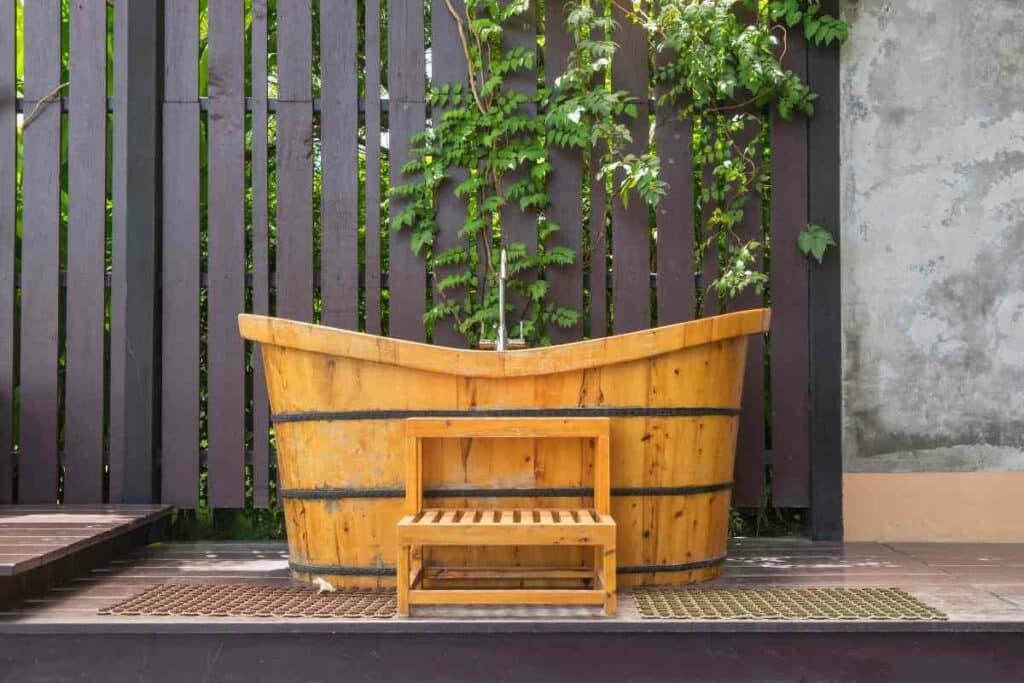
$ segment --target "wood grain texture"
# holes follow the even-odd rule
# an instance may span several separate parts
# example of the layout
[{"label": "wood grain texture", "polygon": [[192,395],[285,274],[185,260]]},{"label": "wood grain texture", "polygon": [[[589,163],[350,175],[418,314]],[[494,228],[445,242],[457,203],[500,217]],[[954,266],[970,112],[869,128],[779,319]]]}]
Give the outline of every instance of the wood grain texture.
[{"label": "wood grain texture", "polygon": [[596,367],[611,362],[631,361],[675,350],[701,346],[738,336],[762,333],[768,329],[771,312],[767,309],[753,309],[600,339],[595,339],[557,346],[504,352],[451,349],[280,319],[246,314],[238,316],[239,329],[243,338],[269,345],[279,345],[314,353],[348,357],[418,370],[443,373],[457,372],[463,376],[498,378],[549,374]]},{"label": "wood grain texture", "polygon": [[104,357],[106,192],[105,175],[96,171],[106,165],[106,7],[102,4],[72,3],[70,21],[71,54],[70,59],[71,82],[69,104],[73,113],[68,122],[68,195],[66,326],[64,501],[69,502],[103,502]]},{"label": "wood grain texture", "polygon": [[289,37],[279,42],[278,58],[277,151],[277,205],[276,302],[278,315],[295,320],[313,321],[313,219],[312,195],[313,189],[313,118],[311,92],[311,68],[312,30],[309,3],[302,0],[281,0],[277,6],[278,35]]},{"label": "wood grain texture", "polygon": [[209,449],[208,468],[208,500],[212,507],[242,507],[245,503],[244,475],[245,433],[245,377],[244,344],[233,328],[231,317],[245,310],[245,199],[244,0],[220,0],[209,7],[209,41],[208,186],[208,276],[207,365],[208,389],[207,408]]},{"label": "wood grain texture", "polygon": [[165,31],[163,129],[164,139],[176,141],[164,149],[162,162],[163,216],[162,232],[163,284],[162,290],[161,475],[161,501],[185,508],[195,508],[198,503],[199,450],[200,284],[200,193],[198,168],[200,161],[200,116],[198,94],[198,0],[184,0],[165,5],[164,26]]},{"label": "wood grain texture", "polygon": [[[392,187],[409,181],[401,169],[410,159],[410,137],[425,126],[424,27],[423,5],[402,0],[388,0],[388,17],[389,167]],[[422,340],[426,337],[423,320],[426,292],[425,272],[422,258],[411,251],[409,230],[390,231],[388,281],[389,299],[388,336],[413,340]],[[402,210],[403,202],[391,199],[390,208],[392,218]]]},{"label": "wood grain texture", "polygon": [[[61,108],[44,104],[30,125],[23,129],[23,227],[21,251],[22,294],[21,301],[19,502],[56,502],[58,469],[58,336],[60,215],[59,210],[61,151]],[[61,48],[60,41],[61,3],[57,0],[43,0],[24,7],[25,101],[30,111],[61,84]]]},{"label": "wood grain texture", "polygon": [[320,7],[321,132],[322,158],[322,189],[321,210],[322,252],[320,269],[322,302],[322,323],[355,330],[359,329],[359,283],[358,236],[359,204],[358,150],[357,15],[356,3],[349,0],[322,0]]},{"label": "wood grain texture", "polygon": [[[449,3],[465,22],[465,10],[463,0],[433,0],[431,17],[432,57],[432,81],[435,85],[452,84],[465,85],[468,80],[464,57],[456,23],[449,10]],[[455,187],[468,176],[463,169],[456,169],[451,178],[442,185],[437,195],[437,219],[440,230],[435,239],[435,253],[466,243],[458,235],[466,219],[466,210],[463,202],[452,194]],[[434,342],[445,346],[466,347],[468,343],[465,336],[458,331],[450,319],[435,326],[433,338]],[[434,274],[435,282],[461,271],[463,266],[437,266]],[[446,290],[443,296],[449,300],[462,300],[467,294],[464,288]],[[435,288],[434,296],[436,303],[439,297]]]},{"label": "wood grain texture", "polygon": [[[531,409],[612,406],[737,408],[740,404],[747,335],[766,328],[769,312],[757,310],[550,348],[498,353],[445,348],[253,316],[240,317],[243,336],[262,343],[270,398],[275,413],[360,410],[464,410],[494,408]],[[727,414],[695,416],[627,416],[611,418],[611,489],[702,485],[731,480],[737,418]],[[402,488],[406,430],[401,419],[281,422],[276,425],[282,486],[287,489],[334,488]],[[456,481],[460,487],[582,487],[594,480],[594,457],[579,439],[425,440],[422,476],[430,489]],[[729,498],[727,490],[690,495],[621,495],[613,498],[610,509],[619,529],[617,551],[622,565],[675,564],[722,556],[727,535]],[[286,498],[284,503],[291,553],[296,563],[363,567],[392,566],[396,559],[391,539],[405,503],[397,498],[345,498],[334,500]],[[457,565],[585,566],[593,560],[576,549],[516,548],[432,549],[426,561]],[[439,505],[470,509],[476,507],[573,509],[585,504],[578,498],[527,498],[441,498]],[[626,575],[624,583],[685,582],[717,577],[721,567],[696,570]],[[360,585],[380,583],[380,578],[334,577],[342,583]]]},{"label": "wood grain texture", "polygon": [[[252,268],[253,272],[252,311],[257,314],[270,314],[268,182],[268,114],[267,49],[268,37],[267,0],[254,0],[251,30],[252,54],[251,76],[253,109],[252,116]],[[269,407],[262,359],[258,349],[252,348],[253,377],[252,382],[253,418],[253,503],[256,508],[269,506],[270,451],[269,430]]]},{"label": "wood grain texture", "polygon": [[[770,288],[777,325],[771,336],[773,348],[785,351],[771,357],[772,433],[772,492],[774,505],[785,507],[807,507],[810,503],[810,380],[808,288],[807,259],[797,248],[797,236],[808,224],[808,195],[807,118],[799,116],[787,121],[774,112],[772,120],[772,158],[773,162],[771,231],[773,248]],[[802,79],[806,78],[806,40],[802,32],[794,31],[788,37],[784,65]]]},{"label": "wood grain texture", "polygon": [[0,0],[0,332],[0,385],[0,504],[13,502],[13,465],[11,455],[13,447],[14,387],[15,271],[15,237],[16,127],[17,123],[15,67],[15,0]]},{"label": "wood grain texture", "polygon": [[[647,205],[638,197],[633,196],[627,205],[623,203],[617,190],[612,201],[612,236],[613,328],[615,333],[628,332],[649,327],[651,322],[650,301],[650,234]],[[649,124],[649,78],[646,34],[643,28],[630,21],[620,21],[613,37],[619,48],[612,66],[612,87],[616,90],[625,90],[636,98],[637,116],[628,124],[632,141],[622,152],[640,155],[647,151]]]},{"label": "wood grain texture", "polygon": [[[577,255],[573,265],[553,267],[545,274],[550,286],[549,300],[558,305],[580,312],[580,322],[568,328],[552,326],[548,332],[555,344],[576,341],[583,337],[583,299],[582,206],[583,165],[580,152],[552,146],[549,150],[552,169],[549,185],[551,204],[547,211],[547,218],[560,228],[549,240],[549,245],[567,247]],[[546,11],[544,55],[546,86],[554,89],[557,76],[563,69],[574,42],[565,29],[566,8],[563,3],[554,2],[547,5]]]},{"label": "wood grain texture", "polygon": [[364,22],[365,26],[365,136],[366,144],[365,203],[365,331],[372,334],[380,334],[382,327],[381,274],[382,270],[381,251],[381,167],[380,163],[381,111],[380,93],[381,85],[381,45],[380,34],[381,12],[380,0],[365,0]]}]

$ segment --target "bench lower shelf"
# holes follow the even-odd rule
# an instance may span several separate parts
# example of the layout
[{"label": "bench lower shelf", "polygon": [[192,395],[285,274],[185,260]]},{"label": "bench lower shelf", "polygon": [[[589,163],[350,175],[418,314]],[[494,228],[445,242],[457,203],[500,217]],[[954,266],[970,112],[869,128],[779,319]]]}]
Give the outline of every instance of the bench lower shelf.
[{"label": "bench lower shelf", "polygon": [[[411,605],[601,605],[608,616],[616,613],[615,561],[614,538],[610,538],[608,546],[594,545],[594,567],[504,567],[424,566],[422,559],[422,545],[402,543],[399,548],[398,581],[398,614],[408,616]],[[545,580],[585,582],[585,586],[578,588],[497,587],[493,588],[465,587],[465,582],[484,581],[529,581],[538,579]],[[432,587],[436,583],[442,585],[450,581],[460,585],[452,588]]]},{"label": "bench lower shelf", "polygon": [[[485,604],[490,605],[516,604],[533,605],[605,605],[608,597],[604,590],[596,589],[410,589],[409,594],[409,604],[416,605]],[[614,610],[614,596],[612,596],[613,606]]]}]

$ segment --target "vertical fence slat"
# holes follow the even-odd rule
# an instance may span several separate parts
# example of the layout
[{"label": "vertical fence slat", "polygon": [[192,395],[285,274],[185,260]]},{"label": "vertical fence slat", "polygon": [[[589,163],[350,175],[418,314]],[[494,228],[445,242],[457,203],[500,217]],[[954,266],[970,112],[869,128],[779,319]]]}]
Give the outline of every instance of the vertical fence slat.
[{"label": "vertical fence slat", "polygon": [[245,308],[244,119],[244,0],[220,0],[209,5],[209,26],[208,201],[208,288],[207,353],[208,403],[207,407],[209,448],[208,467],[208,492],[210,505],[214,507],[242,507],[245,502],[244,479],[244,344],[237,331],[236,315]]},{"label": "vertical fence slat", "polygon": [[[503,207],[501,215],[502,240],[505,245],[523,244],[527,254],[535,253],[537,246],[537,219],[531,211],[521,211],[518,200],[512,200]],[[528,51],[538,52],[536,27],[535,4],[531,3],[527,11],[510,21],[502,34],[503,48],[508,51],[518,47]],[[506,76],[506,90],[514,90],[531,97],[536,93],[538,79],[535,67],[530,69],[522,69]],[[509,337],[517,336],[518,324],[528,303],[524,297],[516,292],[508,292],[507,305],[511,309],[506,315]],[[528,168],[510,174],[504,182],[508,186],[528,178]],[[529,101],[518,110],[529,116],[536,116],[536,106]],[[523,273],[518,278],[528,286],[536,279],[533,273]]]},{"label": "vertical fence slat", "polygon": [[69,502],[103,502],[104,329],[105,303],[104,279],[105,261],[105,175],[96,169],[105,168],[106,126],[106,3],[72,3],[70,17],[70,114],[68,124],[68,215],[66,312],[65,455],[64,501]]},{"label": "vertical fence slat", "polygon": [[159,103],[160,56],[156,53],[162,39],[158,3],[152,2],[117,3],[114,12],[114,175],[113,182],[114,214],[112,244],[110,339],[110,500],[115,503],[151,503],[154,498],[154,378],[156,370],[156,257],[157,217],[160,152]]},{"label": "vertical fence slat", "polygon": [[[109,484],[108,501],[119,504],[123,499],[125,487],[125,364],[125,331],[124,309],[127,293],[123,287],[114,287],[125,279],[111,272],[109,349],[110,359],[109,381],[110,385],[109,448]],[[126,9],[114,7],[114,92],[115,112],[113,118],[112,161],[112,240],[111,269],[124,266],[119,258],[124,252],[124,238],[126,211],[124,200],[126,196],[127,140],[127,119],[121,112],[127,101],[126,85],[128,80],[127,55],[128,21]]]},{"label": "vertical fence slat", "polygon": [[[765,492],[764,448],[765,444],[765,415],[764,338],[759,334],[748,338],[747,356],[742,405],[738,432],[733,497],[733,505],[756,507],[762,504]],[[736,232],[743,241],[754,240],[764,243],[764,233],[762,225],[762,202],[756,188],[748,193],[742,221]],[[749,288],[728,304],[729,310],[740,310],[764,306],[764,298]],[[750,123],[736,138],[736,144],[742,149],[761,133],[760,119],[756,124]]]},{"label": "vertical fence slat", "polygon": [[[252,64],[251,75],[253,108],[252,115],[252,253],[253,270],[252,309],[254,313],[266,315],[270,313],[269,280],[268,179],[267,53],[268,26],[267,0],[253,0],[251,33],[252,37]],[[255,507],[267,507],[269,502],[269,409],[262,358],[258,349],[253,349],[253,503]]]},{"label": "vertical fence slat", "polygon": [[591,178],[589,179],[591,192],[591,210],[589,232],[589,271],[588,276],[589,298],[590,338],[606,337],[608,331],[608,305],[607,296],[608,284],[606,222],[607,202],[605,180],[597,178],[594,166],[600,155],[600,151],[596,149],[591,152]]},{"label": "vertical fence slat", "polygon": [[[590,187],[591,211],[589,219],[588,252],[589,268],[587,283],[589,290],[589,322],[591,339],[608,335],[608,269],[607,256],[609,248],[607,237],[607,194],[604,181],[596,177],[600,158],[605,150],[599,142],[590,152],[590,177],[587,181]],[[605,36],[602,30],[593,35],[594,40],[600,40]],[[597,77],[603,80],[606,73],[602,71]]]},{"label": "vertical fence slat", "polygon": [[[747,355],[743,394],[737,439],[733,495],[733,505],[756,507],[763,503],[765,492],[765,413],[764,338],[759,334],[748,338]],[[761,197],[756,188],[752,186],[747,194],[742,221],[736,231],[742,241],[755,240],[764,245],[764,235]],[[743,108],[737,113],[758,115],[757,123],[749,122],[736,137],[735,143],[742,150],[761,135],[763,118],[760,111],[752,108]],[[749,288],[727,304],[730,310],[739,310],[764,306],[764,297]],[[752,24],[758,21],[756,10],[738,6],[736,10],[741,19]]]},{"label": "vertical fence slat", "polygon": [[200,285],[200,179],[198,73],[198,0],[182,0],[165,5],[165,70],[163,116],[163,138],[175,142],[164,147],[162,177],[163,199],[162,246],[162,333],[161,502],[194,509],[198,502],[199,449]]},{"label": "vertical fence slat", "polygon": [[[424,78],[424,16],[422,3],[405,0],[388,0],[389,166],[392,187],[408,181],[401,168],[410,160],[410,137],[423,128],[425,123]],[[411,251],[409,230],[390,231],[388,280],[389,298],[389,334],[393,337],[422,341],[425,337],[423,321],[425,298],[425,273],[422,258]],[[390,201],[391,217],[401,211],[404,202],[394,200]]]},{"label": "vertical fence slat", "polygon": [[[623,204],[616,189],[615,197],[611,198],[613,214],[612,231],[613,328],[616,334],[650,327],[650,232],[648,226],[648,208],[638,197],[632,197],[627,206]],[[632,138],[626,153],[641,154],[646,152],[648,144],[649,116],[647,40],[643,28],[621,16],[614,36],[619,48],[612,66],[612,87],[617,90],[626,90],[637,99],[637,117],[628,124]]]},{"label": "vertical fence slat", "polygon": [[59,88],[61,73],[61,3],[57,0],[40,0],[24,6],[25,101],[27,110],[36,114],[23,130],[24,158],[23,175],[22,300],[20,391],[21,400],[19,482],[19,502],[55,502],[57,498],[58,341],[61,120],[60,106],[47,106],[46,99]]},{"label": "vertical fence slat", "polygon": [[310,2],[301,0],[281,0],[277,6],[278,64],[277,146],[277,239],[276,268],[277,313],[280,317],[310,322],[313,318],[313,218],[312,195],[313,168],[312,161],[313,128],[311,94],[311,54],[312,44]]},{"label": "vertical fence slat", "polygon": [[12,455],[13,446],[15,295],[15,228],[16,134],[15,33],[15,0],[0,0],[0,504],[13,503],[13,478]]},{"label": "vertical fence slat", "polygon": [[[465,10],[463,0],[432,0],[432,78],[434,84],[466,84],[468,80],[464,57],[456,23],[449,10],[448,4],[464,17]],[[452,194],[453,189],[468,176],[459,168],[439,190],[437,202],[437,217],[440,230],[435,241],[434,250],[438,252],[457,246],[462,240],[457,236],[465,221],[466,213],[463,202]],[[433,341],[444,346],[467,346],[466,337],[458,332],[450,320],[444,320],[435,327]],[[449,275],[459,272],[463,266],[438,266],[434,275],[437,282]],[[450,289],[443,294],[447,299],[460,300],[466,295],[464,289]]]},{"label": "vertical fence slat", "polygon": [[198,503],[199,443],[199,303],[200,299],[199,184],[198,19],[198,0],[184,0],[165,5],[165,72],[163,118],[164,139],[175,141],[164,148],[162,177],[163,189],[162,386],[162,502],[190,508]]},{"label": "vertical fence slat", "polygon": [[322,0],[320,5],[321,49],[320,61],[321,77],[322,196],[321,207],[321,221],[323,240],[321,264],[322,324],[358,330],[358,292],[358,213],[359,191],[358,168],[358,90],[356,58],[357,48],[357,4],[346,0]]},{"label": "vertical fence slat", "polygon": [[[804,507],[810,503],[810,426],[808,298],[807,261],[797,248],[797,235],[808,224],[807,165],[807,119],[799,116],[787,122],[775,114],[772,125],[772,248],[771,290],[773,319],[771,336],[773,348],[780,350],[771,357],[772,425],[772,491],[774,505],[782,507]],[[784,65],[802,78],[806,78],[806,41],[802,31],[790,31]]]},{"label": "vertical fence slat", "polygon": [[374,334],[381,333],[381,280],[382,264],[381,260],[380,159],[381,120],[380,102],[381,70],[381,54],[380,31],[381,13],[380,0],[365,0],[365,66],[364,75],[365,99],[365,237],[364,280],[365,302],[365,331]]},{"label": "vertical fence slat", "polygon": [[[702,316],[706,317],[719,314],[722,310],[717,294],[711,286],[720,275],[719,256],[719,250],[717,242],[717,235],[712,234],[709,226],[711,213],[716,203],[712,200],[703,202],[702,207],[702,219],[700,265],[701,269],[699,282],[703,298],[702,307]],[[712,188],[715,182],[711,163],[705,163],[701,171],[702,188]],[[705,123],[709,137],[714,136],[716,123],[708,119]]]},{"label": "vertical fence slat", "polygon": [[692,151],[693,131],[692,121],[680,118],[678,108],[666,102],[657,107],[655,142],[660,157],[662,179],[669,185],[668,193],[657,206],[657,285],[658,325],[664,325],[693,319],[696,311],[695,283],[694,176]]},{"label": "vertical fence slat", "polygon": [[[582,316],[583,304],[582,203],[583,164],[579,152],[552,145],[549,149],[552,171],[549,184],[551,203],[547,211],[547,217],[560,228],[549,240],[549,246],[561,246],[572,250],[577,256],[572,265],[554,267],[546,275],[550,288],[550,302],[581,312],[580,323],[567,328],[554,326],[549,330],[553,343],[565,343],[581,339],[583,334]],[[574,44],[565,27],[566,8],[563,3],[554,2],[547,4],[545,26],[545,77],[547,87],[554,88],[557,77],[564,69],[568,55]]]}]

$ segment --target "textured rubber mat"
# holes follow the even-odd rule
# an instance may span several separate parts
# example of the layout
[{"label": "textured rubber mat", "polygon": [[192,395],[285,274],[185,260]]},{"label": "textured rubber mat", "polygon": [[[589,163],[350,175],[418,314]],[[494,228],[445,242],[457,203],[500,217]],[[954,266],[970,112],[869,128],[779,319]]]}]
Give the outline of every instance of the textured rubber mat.
[{"label": "textured rubber mat", "polygon": [[712,589],[655,587],[633,589],[632,595],[639,613],[643,618],[688,620],[881,621],[940,621],[948,619],[946,615],[897,588],[758,588],[748,589],[732,588]]},{"label": "textured rubber mat", "polygon": [[103,615],[197,617],[325,618],[389,618],[395,615],[396,599],[394,590],[376,589],[340,589],[335,592],[318,593],[312,589],[280,587],[256,584],[180,584],[158,584],[123,601],[98,611]]}]

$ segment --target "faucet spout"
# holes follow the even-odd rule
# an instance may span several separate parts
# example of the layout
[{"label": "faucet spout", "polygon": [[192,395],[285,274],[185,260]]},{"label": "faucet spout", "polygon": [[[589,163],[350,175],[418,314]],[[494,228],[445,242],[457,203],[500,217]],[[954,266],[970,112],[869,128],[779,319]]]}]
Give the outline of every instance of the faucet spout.
[{"label": "faucet spout", "polygon": [[505,292],[507,276],[507,255],[506,251],[503,247],[500,253],[499,286],[499,320],[496,344],[496,350],[501,351],[505,351],[507,335],[505,316]]}]

